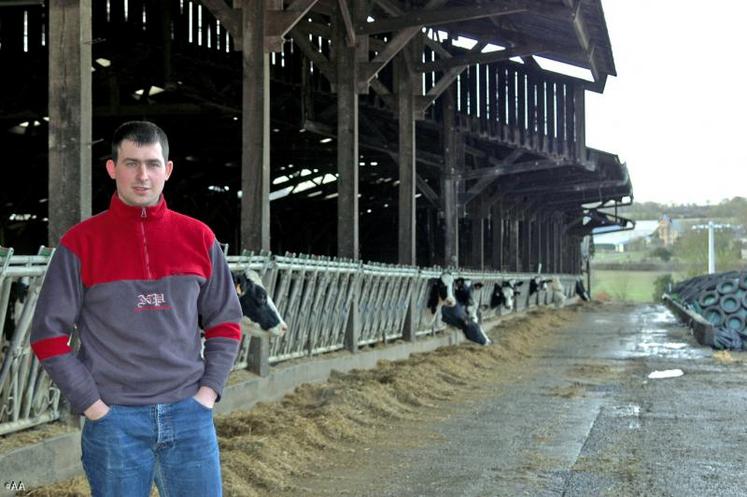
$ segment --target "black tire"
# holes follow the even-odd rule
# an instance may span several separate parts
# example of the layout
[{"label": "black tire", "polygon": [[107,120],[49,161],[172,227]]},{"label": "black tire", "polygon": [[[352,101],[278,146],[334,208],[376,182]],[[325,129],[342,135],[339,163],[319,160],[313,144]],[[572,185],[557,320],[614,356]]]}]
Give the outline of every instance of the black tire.
[{"label": "black tire", "polygon": [[704,309],[702,314],[705,319],[716,328],[721,327],[725,320],[725,315],[723,311],[720,307],[714,306]]},{"label": "black tire", "polygon": [[739,311],[742,306],[742,303],[738,297],[734,294],[731,294],[722,296],[719,302],[719,306],[724,313],[729,314]]},{"label": "black tire", "polygon": [[741,273],[738,280],[738,284],[741,289],[747,290],[747,272],[743,273]]},{"label": "black tire", "polygon": [[744,317],[737,315],[730,315],[725,319],[724,326],[727,328],[735,331],[741,335],[745,337],[745,321]]},{"label": "black tire", "polygon": [[738,288],[738,284],[736,280],[727,280],[723,281],[717,285],[717,290],[719,294],[724,295],[732,294],[736,292]]},{"label": "black tire", "polygon": [[744,309],[747,309],[747,294],[745,294],[742,298],[741,302]]},{"label": "black tire", "polygon": [[705,309],[712,306],[716,305],[719,301],[719,296],[717,292],[713,291],[707,291],[699,295],[697,301],[701,308]]}]

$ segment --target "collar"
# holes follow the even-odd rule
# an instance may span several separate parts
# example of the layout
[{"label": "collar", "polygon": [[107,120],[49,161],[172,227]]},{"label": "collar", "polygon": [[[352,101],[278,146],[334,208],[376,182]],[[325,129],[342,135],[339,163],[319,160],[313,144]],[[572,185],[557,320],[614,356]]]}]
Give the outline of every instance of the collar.
[{"label": "collar", "polygon": [[121,200],[115,190],[112,197],[109,210],[116,215],[121,217],[135,220],[142,219],[158,219],[164,216],[168,209],[164,196],[161,194],[159,201],[156,205],[147,207],[140,207],[127,205]]}]

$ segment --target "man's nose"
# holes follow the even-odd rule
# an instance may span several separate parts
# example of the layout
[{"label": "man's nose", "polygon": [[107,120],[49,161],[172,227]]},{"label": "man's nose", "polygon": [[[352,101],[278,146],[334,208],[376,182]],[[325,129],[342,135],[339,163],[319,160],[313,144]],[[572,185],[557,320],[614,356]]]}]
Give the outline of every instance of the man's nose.
[{"label": "man's nose", "polygon": [[146,165],[142,164],[137,167],[136,177],[140,180],[143,180],[147,179],[147,174]]}]

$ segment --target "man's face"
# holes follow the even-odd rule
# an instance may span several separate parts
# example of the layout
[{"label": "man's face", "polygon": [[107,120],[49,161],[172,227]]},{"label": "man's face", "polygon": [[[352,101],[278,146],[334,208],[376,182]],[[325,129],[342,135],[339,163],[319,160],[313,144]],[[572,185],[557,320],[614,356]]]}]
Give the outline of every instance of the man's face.
[{"label": "man's face", "polygon": [[157,204],[165,184],[173,169],[173,165],[171,161],[165,163],[160,143],[146,144],[139,146],[134,142],[129,140],[123,140],[119,147],[117,163],[111,160],[107,161],[106,166],[109,176],[116,181],[117,192],[120,199],[127,205],[139,207],[145,207]]}]

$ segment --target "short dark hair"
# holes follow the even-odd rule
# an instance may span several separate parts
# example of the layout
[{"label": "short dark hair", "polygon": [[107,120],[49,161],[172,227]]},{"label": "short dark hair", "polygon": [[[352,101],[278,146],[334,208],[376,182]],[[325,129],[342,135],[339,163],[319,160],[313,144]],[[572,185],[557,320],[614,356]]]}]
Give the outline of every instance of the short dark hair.
[{"label": "short dark hair", "polygon": [[159,127],[153,123],[148,121],[129,121],[119,126],[115,131],[112,140],[112,159],[116,164],[118,157],[119,147],[124,140],[128,140],[133,142],[140,146],[160,143],[164,159],[164,163],[168,161],[169,151],[168,139],[166,133]]}]

